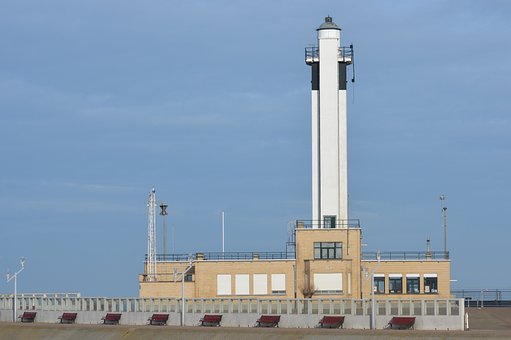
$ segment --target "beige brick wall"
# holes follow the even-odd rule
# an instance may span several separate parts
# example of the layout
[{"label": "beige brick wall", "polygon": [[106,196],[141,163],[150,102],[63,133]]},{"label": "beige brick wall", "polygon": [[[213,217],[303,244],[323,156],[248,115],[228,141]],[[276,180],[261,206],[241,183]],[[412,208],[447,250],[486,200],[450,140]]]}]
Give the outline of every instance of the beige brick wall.
[{"label": "beige brick wall", "polygon": [[[152,297],[156,298],[171,297],[181,297],[181,288],[182,290],[181,282],[139,282],[139,294],[141,298],[147,298]],[[194,298],[194,290],[195,286],[193,282],[185,282],[185,298]]]},{"label": "beige brick wall", "polygon": [[[231,287],[232,297],[257,297],[261,298],[273,296],[271,293],[271,274],[285,274],[286,295],[280,297],[290,298],[294,298],[294,272],[293,270],[294,260],[254,260],[250,261],[196,261],[196,285],[195,292],[197,297],[217,297],[217,275],[222,274],[226,274],[231,275]],[[268,295],[253,295],[253,274],[268,274],[267,287]],[[235,274],[249,274],[249,295],[235,295]]]},{"label": "beige brick wall", "polygon": [[[256,297],[262,298],[276,296],[284,298],[294,298],[294,260],[254,260],[250,261],[196,261],[194,264],[193,274],[194,282],[185,282],[185,296],[191,298],[217,298],[217,275],[226,274],[231,275],[231,295],[224,295],[219,297]],[[140,275],[139,281],[141,297],[181,297],[181,281],[173,282],[173,275],[157,275],[159,282],[144,282],[144,275]],[[271,291],[271,274],[285,274],[286,295],[272,295]],[[268,278],[267,283],[267,295],[253,295],[253,274],[267,274]],[[249,274],[249,295],[235,295],[235,274]],[[165,264],[159,263],[157,268],[163,272],[163,267],[168,271],[172,272],[172,268],[178,268],[180,273],[189,263],[170,262]],[[180,274],[177,279],[180,280]]]},{"label": "beige brick wall", "polygon": [[[313,285],[313,278],[315,273],[342,273],[343,291],[341,297],[350,298],[358,298],[360,294],[360,254],[361,234],[360,229],[296,229],[297,264],[298,297],[304,297],[302,290],[309,285]],[[342,242],[342,259],[328,260],[314,260],[314,242]],[[314,297],[328,297],[333,295],[325,295],[315,294]],[[306,272],[307,261],[309,263],[310,269],[310,273]]]},{"label": "beige brick wall", "polygon": [[[251,297],[266,298],[270,297],[293,298],[296,290],[296,297],[303,298],[303,289],[313,284],[314,274],[342,273],[342,294],[325,294],[315,293],[312,297],[337,297],[352,298],[371,297],[370,278],[365,276],[363,268],[370,272],[377,267],[376,273],[385,275],[385,282],[386,294],[378,294],[379,297],[413,298],[430,298],[434,296],[441,298],[450,297],[450,261],[424,260],[426,261],[380,261],[361,261],[361,229],[296,229],[296,240],[297,260],[249,260],[227,261],[196,261],[193,268],[189,273],[193,274],[193,282],[185,282],[185,296],[189,298],[217,298],[217,276],[222,274],[231,275],[231,295],[221,297],[240,297],[247,298]],[[144,275],[139,275],[140,297],[181,297],[181,275],[177,275],[178,282],[174,282],[174,268],[179,274],[188,266],[189,262],[157,262],[157,282],[146,282]],[[325,260],[321,259],[314,259],[314,242],[342,242],[342,259]],[[286,295],[272,295],[271,274],[285,274]],[[424,281],[423,274],[438,274],[438,294],[424,294]],[[420,274],[420,288],[421,294],[406,294],[406,274]],[[403,294],[389,294],[389,274],[402,274],[403,280]],[[236,295],[236,274],[249,274],[249,295]],[[267,274],[267,295],[254,295],[254,274]],[[295,265],[296,267],[296,287],[295,284]]]}]

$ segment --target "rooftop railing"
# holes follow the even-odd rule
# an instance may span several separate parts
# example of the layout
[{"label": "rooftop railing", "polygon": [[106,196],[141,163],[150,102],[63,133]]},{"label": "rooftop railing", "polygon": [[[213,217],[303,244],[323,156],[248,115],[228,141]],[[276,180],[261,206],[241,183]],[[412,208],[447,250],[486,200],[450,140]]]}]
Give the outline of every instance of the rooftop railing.
[{"label": "rooftop railing", "polygon": [[394,260],[449,260],[449,252],[437,251],[429,251],[431,252],[423,251],[390,251],[386,252],[362,252],[362,260],[381,260],[385,261]]},{"label": "rooftop railing", "polygon": [[[205,261],[228,261],[251,260],[295,260],[295,252],[200,252],[192,254],[157,254],[155,259],[159,262],[182,262],[202,260]],[[375,260],[390,261],[394,260],[398,261],[407,260],[449,260],[449,252],[437,251],[390,251],[386,252],[362,252],[362,260]],[[298,228],[313,228],[309,225],[299,225]],[[145,260],[147,263],[148,258],[146,253]]]},{"label": "rooftop railing", "polygon": [[344,220],[338,220],[334,221],[328,220],[297,220],[295,223],[296,228],[300,229],[304,228],[305,229],[321,228],[328,229],[336,228],[347,229],[360,229],[360,219],[346,219]]},{"label": "rooftop railing", "polygon": [[[198,252],[200,253],[188,254],[156,254],[156,261],[166,262],[167,261],[173,262],[178,261],[190,261],[202,260],[206,261],[237,260],[278,260],[295,259],[295,252]],[[149,260],[145,254],[145,261]]]}]

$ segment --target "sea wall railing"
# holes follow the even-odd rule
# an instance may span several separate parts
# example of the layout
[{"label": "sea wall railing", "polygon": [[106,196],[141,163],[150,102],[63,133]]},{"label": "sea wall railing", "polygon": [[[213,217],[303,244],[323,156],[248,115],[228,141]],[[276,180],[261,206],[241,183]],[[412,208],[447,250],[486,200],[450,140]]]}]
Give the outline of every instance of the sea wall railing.
[{"label": "sea wall railing", "polygon": [[[213,299],[185,299],[185,313],[255,313],[259,314],[308,315],[338,314],[356,316],[366,316],[371,315],[371,299],[260,299],[254,298],[232,299],[211,298]],[[181,299],[175,298],[122,298],[86,297],[18,297],[18,304],[20,310],[57,311],[87,311],[110,312],[181,312]],[[395,315],[438,316],[460,315],[463,307],[463,299],[383,299],[375,301],[376,315],[397,316]],[[0,309],[11,310],[13,306],[13,299],[11,294],[0,295]]]},{"label": "sea wall railing", "polygon": [[478,289],[455,289],[451,290],[451,294],[457,298],[463,298],[465,301],[465,307],[476,307],[480,308],[485,307],[511,307],[511,289],[492,289],[480,288]]}]

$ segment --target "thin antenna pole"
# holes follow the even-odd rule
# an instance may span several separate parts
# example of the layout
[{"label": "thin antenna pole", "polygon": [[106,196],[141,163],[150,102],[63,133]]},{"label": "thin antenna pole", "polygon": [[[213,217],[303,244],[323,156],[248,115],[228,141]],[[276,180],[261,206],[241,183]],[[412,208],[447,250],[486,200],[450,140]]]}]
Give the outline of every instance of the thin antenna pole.
[{"label": "thin antenna pole", "polygon": [[156,281],[156,205],[157,207],[155,190],[153,187],[149,194],[148,205],[148,235],[147,270],[147,281]]},{"label": "thin antenna pole", "polygon": [[222,235],[222,253],[226,252],[225,251],[225,237],[224,239],[225,233],[225,214],[223,210],[221,213],[221,217]]},{"label": "thin antenna pole", "polygon": [[444,258],[447,259],[448,257],[447,249],[447,245],[446,218],[446,212],[447,208],[444,204],[446,197],[444,194],[441,194],[440,198],[442,207],[443,217],[444,237]]},{"label": "thin antenna pole", "polygon": [[171,223],[171,242],[172,250],[172,254],[175,254],[175,247],[174,230],[174,225],[175,224]]},{"label": "thin antenna pole", "polygon": [[352,43],[350,46],[352,57],[352,77],[351,81],[352,85],[352,103],[355,103],[355,75],[356,77],[355,69],[355,65],[354,48]]}]

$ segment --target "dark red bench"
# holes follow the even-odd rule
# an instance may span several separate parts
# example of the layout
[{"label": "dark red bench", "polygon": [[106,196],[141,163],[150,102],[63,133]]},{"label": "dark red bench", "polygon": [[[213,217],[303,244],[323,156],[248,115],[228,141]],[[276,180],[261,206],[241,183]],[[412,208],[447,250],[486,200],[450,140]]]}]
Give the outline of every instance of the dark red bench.
[{"label": "dark red bench", "polygon": [[281,315],[261,315],[261,316],[256,322],[256,327],[278,327],[278,324],[280,320]]},{"label": "dark red bench", "polygon": [[396,329],[414,329],[415,317],[393,317],[389,322],[387,326],[387,328]]},{"label": "dark red bench", "polygon": [[200,320],[201,326],[220,326],[221,318],[222,320],[222,315],[215,315],[207,314],[202,318]]},{"label": "dark red bench", "polygon": [[148,320],[150,325],[166,325],[169,318],[169,314],[153,314]]},{"label": "dark red bench", "polygon": [[77,313],[70,313],[66,312],[57,318],[60,319],[60,323],[74,323],[76,319],[77,315]]},{"label": "dark red bench", "polygon": [[120,319],[122,314],[120,313],[108,313],[100,320],[103,320],[104,324],[109,324],[113,325],[115,324],[119,324]]},{"label": "dark red bench", "polygon": [[319,327],[322,328],[342,328],[344,321],[345,317],[343,316],[324,316],[319,322]]},{"label": "dark red bench", "polygon": [[21,319],[21,322],[34,322],[37,312],[25,312],[21,315],[17,317]]}]

